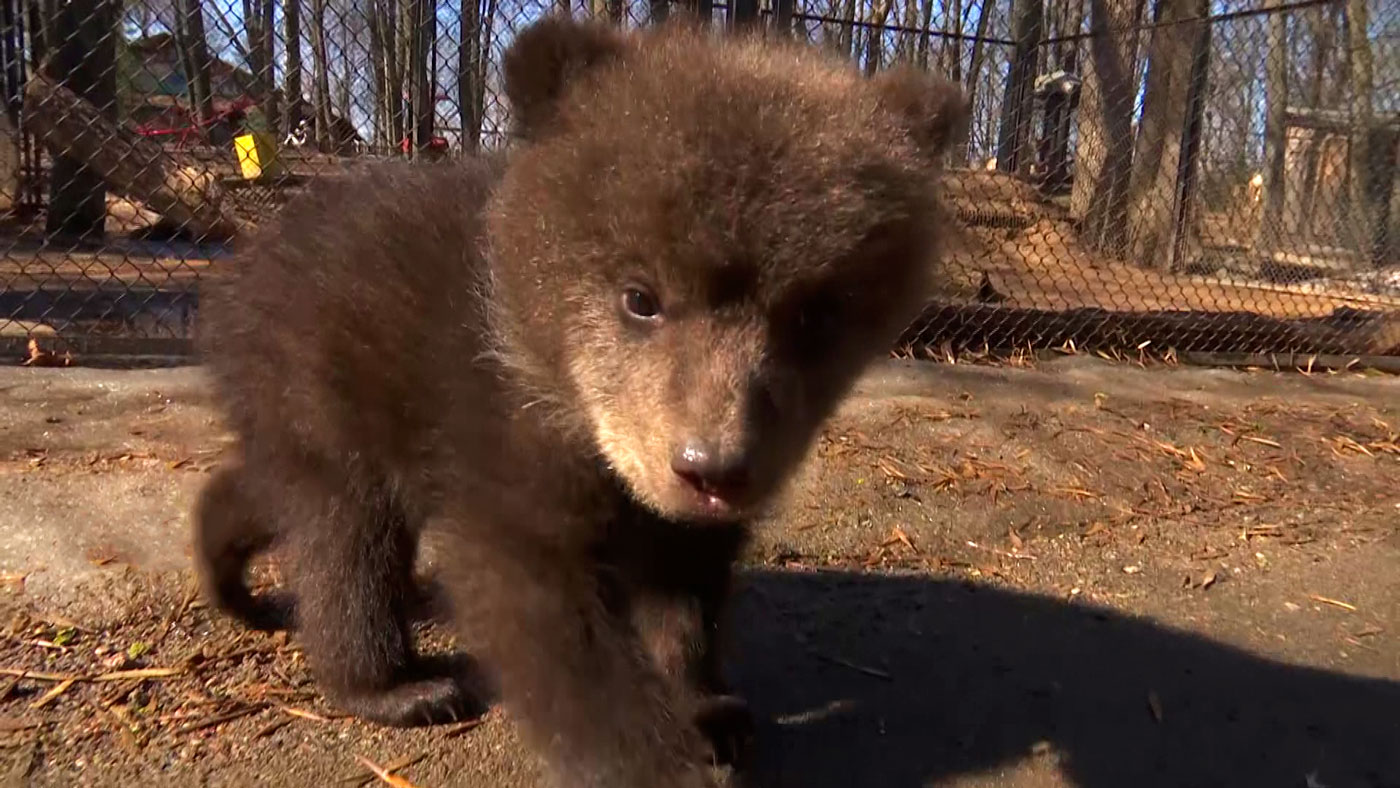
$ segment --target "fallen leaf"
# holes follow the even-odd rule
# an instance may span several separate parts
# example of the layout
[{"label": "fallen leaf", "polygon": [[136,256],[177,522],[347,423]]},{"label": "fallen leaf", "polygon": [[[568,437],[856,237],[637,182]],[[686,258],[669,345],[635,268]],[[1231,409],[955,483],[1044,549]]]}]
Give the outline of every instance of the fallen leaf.
[{"label": "fallen leaf", "polygon": [[880,547],[887,547],[897,543],[903,544],[912,552],[919,554],[918,550],[908,536],[900,527],[896,525],[892,529],[889,537],[881,543]]},{"label": "fallen leaf", "polygon": [[36,339],[31,337],[27,343],[28,355],[22,363],[23,366],[48,367],[64,367],[71,366],[73,362],[71,353],[65,351],[61,356],[50,351],[45,350],[40,347]]},{"label": "fallen leaf", "polygon": [[1205,471],[1207,466],[1198,454],[1196,449],[1192,446],[1189,450],[1190,461],[1185,463],[1188,468],[1198,471]]}]

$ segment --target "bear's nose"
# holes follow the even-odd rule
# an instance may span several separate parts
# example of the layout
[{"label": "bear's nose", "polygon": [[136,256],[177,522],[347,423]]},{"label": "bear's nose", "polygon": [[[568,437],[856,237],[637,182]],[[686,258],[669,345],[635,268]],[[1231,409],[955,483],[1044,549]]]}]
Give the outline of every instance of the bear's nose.
[{"label": "bear's nose", "polygon": [[747,458],[739,454],[724,455],[709,442],[697,439],[683,441],[672,457],[671,466],[677,476],[698,492],[728,502],[744,496],[749,483],[749,470]]}]

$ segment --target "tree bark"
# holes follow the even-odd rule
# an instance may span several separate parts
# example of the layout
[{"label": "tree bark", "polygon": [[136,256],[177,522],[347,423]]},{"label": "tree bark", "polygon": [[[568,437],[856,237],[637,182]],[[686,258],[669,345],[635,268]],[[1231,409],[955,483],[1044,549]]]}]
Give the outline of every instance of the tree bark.
[{"label": "tree bark", "polygon": [[[779,35],[790,36],[794,34],[794,22],[795,0],[774,0],[774,26]],[[666,0],[656,0],[663,7],[667,5]]]},{"label": "tree bark", "polygon": [[461,25],[462,29],[458,65],[458,110],[464,148],[471,153],[480,149],[482,126],[484,121],[485,77],[484,37],[481,22],[481,12],[479,0],[463,0]]},{"label": "tree bark", "polygon": [[375,80],[374,99],[377,121],[377,143],[385,150],[395,150],[405,135],[403,105],[402,75],[399,69],[398,48],[398,29],[395,0],[369,0]]},{"label": "tree bark", "polygon": [[[1320,6],[1307,10],[1307,20],[1312,40],[1312,55],[1308,76],[1308,89],[1307,106],[1312,109],[1320,109],[1332,104],[1325,100],[1326,75],[1332,61],[1336,44],[1336,25],[1329,8]],[[1313,225],[1312,219],[1318,184],[1320,157],[1323,139],[1322,134],[1314,133],[1308,140],[1304,158],[1304,176],[1300,205],[1300,221],[1312,235]]]},{"label": "tree bark", "polygon": [[1032,158],[1029,145],[1033,110],[1033,84],[1035,77],[1040,42],[1044,29],[1041,0],[1012,0],[1012,34],[1015,44],[1003,99],[997,151],[997,167],[1003,171],[1025,173]]},{"label": "tree bark", "polygon": [[[340,67],[336,75],[335,99],[332,103],[332,111],[348,122],[353,112],[352,97],[356,64],[349,55],[355,37],[351,34],[350,23],[354,16],[351,0],[338,0],[339,8],[332,6],[336,16],[336,48],[339,54]],[[341,135],[337,134],[337,143]]]},{"label": "tree bark", "polygon": [[952,26],[949,31],[952,35],[943,40],[941,50],[947,52],[947,67],[945,72],[952,81],[961,83],[963,74],[962,67],[962,49],[963,45],[962,36],[964,29],[962,17],[962,0],[949,0],[947,7]]},{"label": "tree bark", "polygon": [[374,147],[382,146],[387,132],[387,110],[383,101],[383,86],[385,82],[385,72],[384,68],[385,56],[376,0],[368,0],[365,9],[366,18],[369,35],[369,55],[372,70],[371,83],[372,118],[373,122],[372,141]]},{"label": "tree bark", "polygon": [[1374,130],[1373,89],[1373,55],[1369,37],[1367,0],[1347,0],[1346,11],[1351,109],[1351,128],[1349,136],[1348,175],[1348,199],[1356,240],[1356,247],[1363,257],[1380,262],[1376,243],[1378,219],[1375,200],[1371,187],[1373,164],[1371,136]]},{"label": "tree bark", "polygon": [[898,42],[896,50],[896,59],[901,62],[914,63],[918,38],[917,29],[919,25],[919,15],[918,0],[904,0],[900,23],[904,29],[898,35]]},{"label": "tree bark", "polygon": [[839,30],[838,43],[839,50],[848,58],[853,57],[853,49],[856,38],[856,28],[855,24],[857,0],[842,0],[841,13],[841,22]]},{"label": "tree bark", "polygon": [[934,0],[921,0],[919,25],[920,29],[918,39],[916,60],[919,67],[926,70],[929,65],[929,54],[931,42],[931,25]]},{"label": "tree bark", "polygon": [[873,0],[866,34],[865,71],[867,76],[875,74],[883,64],[884,45],[883,38],[884,28],[894,0]]},{"label": "tree bark", "polygon": [[[1264,134],[1264,165],[1263,204],[1255,242],[1255,248],[1266,253],[1277,248],[1284,228],[1284,211],[1286,191],[1285,155],[1286,151],[1286,112],[1288,100],[1288,75],[1289,67],[1288,18],[1286,13],[1276,10],[1268,16],[1267,48],[1265,55],[1265,90],[1266,112]],[[1276,9],[1281,4],[1280,0],[1267,0],[1266,7]]]},{"label": "tree bark", "polygon": [[312,45],[313,71],[313,106],[315,114],[315,135],[317,147],[324,152],[333,150],[334,131],[332,127],[332,120],[326,23],[325,15],[327,0],[311,0],[310,38]]},{"label": "tree bark", "polygon": [[966,101],[971,110],[967,114],[968,129],[955,137],[961,141],[957,144],[953,161],[966,165],[969,153],[970,137],[969,131],[975,121],[976,109],[976,96],[985,57],[984,39],[995,7],[991,0],[984,0],[980,5],[977,25],[975,31],[965,89]]},{"label": "tree bark", "polygon": [[202,0],[178,0],[176,15],[179,41],[186,63],[186,75],[189,87],[191,104],[202,123],[208,123],[214,118],[215,112],[211,87],[210,60],[204,24]]},{"label": "tree bark", "polygon": [[[240,224],[221,209],[217,179],[211,174],[194,168],[177,166],[160,146],[113,121],[110,112],[85,99],[51,77],[41,73],[33,76],[26,87],[24,109],[31,128],[54,149],[67,152],[67,160],[80,164],[91,177],[152,208],[199,238],[228,239],[237,233]],[[98,189],[97,194],[105,200],[104,192]]]},{"label": "tree bark", "polygon": [[[44,85],[52,84],[48,80],[62,81],[65,95],[71,97],[70,103],[81,101],[89,121],[113,125],[118,117],[115,47],[119,6],[112,0],[70,0],[55,10],[55,14],[44,26],[49,34],[46,42],[53,45],[45,66],[33,79]],[[51,235],[85,241],[100,240],[104,235],[106,212],[106,188],[100,170],[93,167],[72,137],[57,132],[44,123],[45,115],[38,111],[33,117],[26,117],[25,122],[55,156],[49,173],[50,189],[46,230]]]},{"label": "tree bark", "polygon": [[1208,0],[1159,0],[1157,26],[1152,29],[1141,120],[1133,154],[1128,222],[1129,228],[1128,255],[1130,260],[1142,266],[1163,269],[1170,264],[1176,189],[1181,161],[1183,134],[1189,108],[1191,71],[1198,38],[1206,32],[1206,22],[1198,21],[1208,13]]},{"label": "tree bark", "polygon": [[290,132],[294,129],[303,116],[305,102],[302,81],[303,73],[301,43],[301,0],[284,0],[284,45],[286,49],[286,67],[283,93],[286,101],[284,128]]},{"label": "tree bark", "polygon": [[1071,215],[1078,221],[1081,239],[1092,248],[1108,254],[1120,254],[1125,236],[1127,201],[1133,153],[1132,117],[1134,104],[1137,42],[1135,30],[1140,18],[1141,0],[1090,0],[1090,36],[1078,111],[1079,136],[1071,198]]},{"label": "tree bark", "polygon": [[433,46],[436,39],[436,7],[433,0],[407,0],[408,18],[412,27],[409,34],[410,101],[413,145],[419,149],[426,148],[434,134],[436,81],[432,72]]},{"label": "tree bark", "polygon": [[389,113],[389,137],[385,139],[387,144],[394,150],[407,135],[408,129],[404,98],[404,75],[405,61],[401,54],[400,42],[402,26],[399,19],[398,0],[375,0],[380,4],[385,34],[384,46],[386,83],[383,87],[383,99]]},{"label": "tree bark", "polygon": [[274,0],[242,0],[242,11],[247,42],[246,59],[253,78],[252,93],[262,110],[274,135],[280,119],[276,93],[274,89],[275,36],[273,30]]},{"label": "tree bark", "polygon": [[605,19],[611,23],[620,26],[623,20],[623,7],[622,0],[591,0],[591,11],[594,19]]}]

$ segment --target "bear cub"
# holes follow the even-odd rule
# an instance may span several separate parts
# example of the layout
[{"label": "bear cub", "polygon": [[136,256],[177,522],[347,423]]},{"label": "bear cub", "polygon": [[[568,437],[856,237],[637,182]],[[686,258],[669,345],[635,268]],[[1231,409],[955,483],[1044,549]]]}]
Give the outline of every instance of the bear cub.
[{"label": "bear cub", "polygon": [[[954,86],[912,69],[896,68],[870,78],[812,47],[751,36],[720,37],[678,22],[640,33],[550,17],[520,32],[502,60],[515,138],[505,153],[444,166],[387,165],[322,184],[288,207],[205,286],[200,347],[238,447],[205,488],[195,513],[198,569],[213,604],[255,626],[280,627],[289,613],[320,688],[347,713],[392,726],[452,720],[485,700],[454,662],[427,660],[412,647],[413,568],[419,537],[429,528],[440,546],[438,571],[455,623],[472,639],[505,704],[560,785],[629,788],[717,785],[713,763],[740,761],[751,730],[746,706],[725,687],[718,654],[732,568],[752,523],[800,464],[820,426],[865,367],[888,349],[921,306],[944,224],[936,196],[942,154],[964,122],[965,104]],[[277,542],[290,548],[292,609],[250,592],[243,577],[250,558]]]}]

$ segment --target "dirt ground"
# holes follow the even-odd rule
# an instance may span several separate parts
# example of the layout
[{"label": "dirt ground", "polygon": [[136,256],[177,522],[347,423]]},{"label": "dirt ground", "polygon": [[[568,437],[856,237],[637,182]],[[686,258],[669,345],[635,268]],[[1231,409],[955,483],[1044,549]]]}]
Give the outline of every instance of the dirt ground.
[{"label": "dirt ground", "polygon": [[[890,362],[874,372],[833,422],[781,508],[759,529],[739,596],[730,673],[761,715],[758,761],[747,777],[758,786],[956,786],[1125,788],[1135,786],[1400,787],[1400,379],[1380,377],[1154,368],[1069,358],[1028,368]],[[0,369],[0,785],[350,786],[375,784],[363,757],[416,786],[531,786],[538,776],[505,714],[424,730],[389,731],[340,717],[317,694],[292,636],[251,634],[211,615],[191,591],[187,544],[188,506],[225,442],[196,369],[118,371]],[[465,648],[439,627],[426,627],[431,648]]]}]

